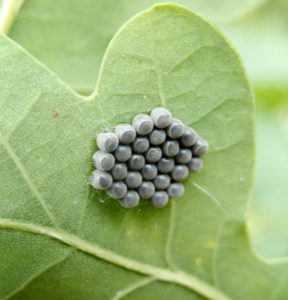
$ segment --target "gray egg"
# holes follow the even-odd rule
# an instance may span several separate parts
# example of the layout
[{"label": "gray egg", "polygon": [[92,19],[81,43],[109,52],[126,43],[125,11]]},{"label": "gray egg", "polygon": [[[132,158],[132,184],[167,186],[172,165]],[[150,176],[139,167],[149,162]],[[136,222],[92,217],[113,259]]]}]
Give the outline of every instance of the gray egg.
[{"label": "gray egg", "polygon": [[180,140],[181,144],[185,147],[192,147],[196,142],[198,138],[196,131],[189,127],[186,127],[183,134],[180,138]]},{"label": "gray egg", "polygon": [[138,172],[128,172],[127,176],[125,180],[125,182],[129,188],[133,189],[137,188],[141,185],[142,181],[142,175]]},{"label": "gray egg", "polygon": [[161,175],[157,175],[154,180],[154,182],[153,180],[155,186],[157,190],[163,190],[167,188],[170,184],[170,176],[162,174]]},{"label": "gray egg", "polygon": [[135,116],[132,122],[132,124],[136,131],[139,135],[147,135],[152,131],[153,127],[153,122],[150,116],[146,114],[139,114]]},{"label": "gray egg", "polygon": [[199,158],[192,158],[190,162],[189,162],[187,166],[188,166],[188,169],[192,172],[196,172],[200,171],[203,167],[203,160]]},{"label": "gray egg", "polygon": [[148,138],[144,137],[139,137],[135,139],[133,143],[133,149],[135,153],[141,154],[147,151],[149,147],[149,142]]},{"label": "gray egg", "polygon": [[113,155],[102,150],[98,150],[100,151],[95,152],[92,159],[93,161],[94,166],[99,170],[102,171],[108,171],[112,169],[115,163],[115,159]]},{"label": "gray egg", "polygon": [[199,137],[195,144],[193,145],[192,150],[192,151],[194,155],[199,157],[208,152],[209,146],[208,142],[204,139],[200,137]]},{"label": "gray egg", "polygon": [[116,134],[114,133],[102,133],[98,134],[96,139],[97,145],[99,149],[104,151],[111,152],[115,151],[119,144],[119,140]]},{"label": "gray egg", "polygon": [[168,126],[167,130],[167,134],[170,138],[177,139],[181,137],[184,132],[185,128],[184,124],[179,120],[177,119],[173,119],[171,124]]},{"label": "gray egg", "polygon": [[150,133],[149,138],[149,140],[152,145],[156,145],[156,146],[161,144],[165,142],[166,138],[166,132],[163,130],[159,129],[155,129]]},{"label": "gray egg", "polygon": [[185,191],[185,189],[183,185],[184,184],[178,183],[171,183],[168,188],[167,191],[168,191],[168,195],[172,198],[179,198],[183,196]]},{"label": "gray egg", "polygon": [[166,158],[162,157],[157,164],[157,167],[160,173],[166,174],[169,173],[173,170],[175,165],[174,160],[175,159],[170,158]]},{"label": "gray egg", "polygon": [[163,191],[158,191],[153,195],[152,200],[153,206],[157,208],[162,208],[167,205],[169,198],[167,192]]},{"label": "gray egg", "polygon": [[161,148],[157,147],[152,147],[150,148],[149,148],[145,155],[147,161],[151,163],[155,163],[159,161],[162,156],[162,152]]},{"label": "gray egg", "polygon": [[144,183],[143,181],[138,190],[139,193],[141,198],[146,199],[151,199],[155,192],[155,187],[153,183],[149,181],[145,181]]},{"label": "gray egg", "polygon": [[127,191],[127,187],[125,183],[121,182],[114,182],[108,190],[107,192],[109,196],[113,198],[114,199],[120,199],[124,197],[126,195]]},{"label": "gray egg", "polygon": [[120,124],[115,127],[115,132],[121,144],[129,144],[133,142],[136,137],[136,132],[133,126],[129,124]]},{"label": "gray egg", "polygon": [[145,164],[141,172],[144,179],[147,180],[151,180],[155,178],[158,172],[156,165],[152,164]]},{"label": "gray egg", "polygon": [[189,174],[189,170],[187,166],[185,165],[176,165],[173,170],[171,174],[172,178],[176,181],[181,181],[187,178]]},{"label": "gray egg", "polygon": [[129,160],[132,154],[132,150],[130,146],[126,145],[119,145],[115,151],[115,156],[117,161],[124,162]]},{"label": "gray egg", "polygon": [[128,164],[130,169],[133,170],[140,170],[144,167],[145,161],[145,160],[144,156],[143,156],[139,154],[133,154],[129,160],[129,162]]},{"label": "gray egg", "polygon": [[125,208],[132,208],[138,206],[140,199],[140,198],[139,194],[135,191],[128,191],[124,198],[119,200],[120,205]]},{"label": "gray egg", "polygon": [[174,140],[169,140],[165,142],[162,147],[163,151],[164,154],[168,157],[172,157],[176,156],[179,151],[179,145],[178,141]]},{"label": "gray egg", "polygon": [[172,116],[170,112],[167,109],[160,107],[156,108],[154,108],[151,113],[151,116],[152,120],[156,127],[161,128],[165,128],[170,125],[170,124],[172,121]]},{"label": "gray egg", "polygon": [[176,162],[180,164],[187,164],[192,158],[192,151],[188,149],[180,149],[176,156]]},{"label": "gray egg", "polygon": [[116,163],[112,169],[112,175],[114,179],[114,180],[119,181],[120,181],[126,178],[128,172],[127,167],[125,164],[117,163]]},{"label": "gray egg", "polygon": [[102,190],[106,190],[111,187],[111,186],[113,182],[112,176],[108,173],[103,171],[96,170],[92,172],[91,179],[91,184],[95,189]]}]

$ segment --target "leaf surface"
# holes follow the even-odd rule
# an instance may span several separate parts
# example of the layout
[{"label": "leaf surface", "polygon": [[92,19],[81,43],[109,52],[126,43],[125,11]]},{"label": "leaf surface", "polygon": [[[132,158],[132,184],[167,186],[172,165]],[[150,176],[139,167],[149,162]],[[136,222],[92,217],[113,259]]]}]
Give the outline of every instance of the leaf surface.
[{"label": "leaf surface", "polygon": [[[10,36],[37,58],[57,74],[75,90],[88,95],[93,90],[103,55],[112,37],[123,23],[136,14],[154,4],[156,0],[96,0],[84,0],[80,1],[74,0],[58,0],[56,4],[49,0],[30,0],[25,3],[16,19],[11,31]],[[253,9],[266,0],[207,0],[178,0],[177,3],[190,7],[218,23],[232,19]],[[161,0],[157,2],[167,2]]]},{"label": "leaf surface", "polygon": [[[132,299],[154,298],[161,299],[248,299],[286,299],[287,263],[269,264],[256,257],[250,250],[245,232],[245,216],[253,174],[253,103],[250,89],[237,54],[220,34],[209,24],[187,9],[173,5],[158,5],[140,14],[127,23],[114,37],[106,52],[94,93],[88,97],[79,96],[24,50],[6,37],[0,37],[1,116],[0,121],[0,199],[1,203],[0,218],[0,298],[25,299]],[[211,149],[205,160],[205,168],[201,174],[192,176],[186,182],[186,193],[180,201],[171,202],[167,208],[159,210],[145,204],[128,212],[104,194],[93,191],[87,181],[92,170],[91,157],[95,148],[95,133],[112,127],[121,122],[129,122],[136,113],[149,111],[158,105],[164,105],[177,117],[193,127],[211,143]],[[271,289],[269,283],[273,277],[275,289]]]}]

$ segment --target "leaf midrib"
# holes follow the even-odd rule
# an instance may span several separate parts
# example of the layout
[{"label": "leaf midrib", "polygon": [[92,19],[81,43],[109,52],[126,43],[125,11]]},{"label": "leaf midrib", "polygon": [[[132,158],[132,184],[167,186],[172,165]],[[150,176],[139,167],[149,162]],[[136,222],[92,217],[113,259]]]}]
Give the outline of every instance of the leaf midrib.
[{"label": "leaf midrib", "polygon": [[6,0],[1,3],[0,13],[1,17],[0,24],[0,33],[7,34],[10,32],[11,27],[12,27],[16,17],[22,5],[24,4],[25,0]]},{"label": "leaf midrib", "polygon": [[41,235],[52,238],[68,246],[107,262],[118,266],[128,270],[153,277],[161,281],[173,283],[182,286],[207,298],[213,300],[231,300],[230,298],[216,288],[211,286],[198,278],[181,271],[174,271],[154,266],[128,258],[106,249],[100,247],[82,239],[61,229],[56,229],[39,225],[7,219],[0,219],[0,228],[5,229],[16,230],[38,235]]}]

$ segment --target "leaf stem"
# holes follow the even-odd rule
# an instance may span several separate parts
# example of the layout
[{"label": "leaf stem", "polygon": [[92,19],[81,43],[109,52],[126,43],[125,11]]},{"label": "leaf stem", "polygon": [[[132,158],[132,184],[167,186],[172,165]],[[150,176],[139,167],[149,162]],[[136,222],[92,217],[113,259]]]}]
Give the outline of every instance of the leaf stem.
[{"label": "leaf stem", "polygon": [[125,257],[116,253],[93,244],[63,230],[23,222],[15,221],[8,219],[0,219],[0,228],[18,230],[30,233],[42,235],[55,239],[73,248],[101,259],[112,264],[119,266],[128,270],[153,277],[158,280],[173,283],[185,287],[194,292],[211,300],[232,300],[230,298],[214,287],[200,279],[194,276],[181,271],[174,271],[154,266]]},{"label": "leaf stem", "polygon": [[2,0],[2,5],[0,11],[0,33],[8,35],[9,32],[13,24],[15,18],[21,7],[25,1],[26,0]]}]

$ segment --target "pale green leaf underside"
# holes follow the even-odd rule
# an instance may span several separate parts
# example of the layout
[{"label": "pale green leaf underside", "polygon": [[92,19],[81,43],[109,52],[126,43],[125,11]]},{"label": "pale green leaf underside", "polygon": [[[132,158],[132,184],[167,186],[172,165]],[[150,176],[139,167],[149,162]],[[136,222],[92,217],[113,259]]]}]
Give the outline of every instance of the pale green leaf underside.
[{"label": "pale green leaf underside", "polygon": [[[95,92],[91,97],[85,98],[76,94],[22,49],[5,37],[0,37],[0,76],[1,80],[0,101],[1,114],[0,123],[0,199],[1,203],[0,218],[0,298],[32,299],[117,299],[122,296],[126,299],[166,299],[170,296],[174,299],[248,299],[286,299],[287,264],[268,265],[256,258],[248,248],[244,227],[245,213],[251,187],[253,164],[253,105],[250,90],[237,55],[218,32],[199,17],[184,8],[171,5],[155,6],[139,15],[123,27],[114,38],[106,53]],[[205,170],[200,174],[192,177],[186,182],[187,192],[183,198],[162,210],[157,210],[148,205],[129,211],[122,209],[112,200],[92,190],[87,183],[92,168],[91,156],[96,147],[94,137],[96,132],[130,120],[136,113],[148,111],[160,104],[167,106],[176,117],[193,126],[211,143],[211,150],[205,159]],[[269,284],[272,276],[274,281],[272,290]]]},{"label": "pale green leaf underside", "polygon": [[[49,0],[28,0],[14,20],[14,25],[10,31],[10,36],[55,73],[74,89],[83,94],[89,94],[93,90],[103,55],[112,36],[121,24],[136,13],[149,6],[155,1],[151,0],[81,0],[57,0],[57,11],[54,2]],[[288,6],[286,0],[249,0],[245,1],[241,0],[179,0],[178,2],[188,6],[216,22],[238,48],[249,72],[249,76],[256,85],[261,88],[269,86],[286,86],[288,71],[288,46],[286,30],[288,26]],[[283,219],[273,215],[274,210],[286,212],[281,203],[281,199],[278,195],[273,198],[273,209],[268,208],[268,213],[257,218],[255,223],[253,217],[250,228],[258,251],[267,255],[267,249],[276,249],[281,247],[281,251],[275,251],[274,256],[282,256],[287,253],[286,240],[280,232],[287,232]],[[257,216],[267,207],[262,199],[263,206],[258,200],[253,202],[258,209]],[[262,197],[263,189],[257,189],[256,198]],[[5,0],[17,6],[21,0]],[[278,242],[271,243],[270,235],[277,237]],[[274,193],[274,189],[267,185],[265,186]],[[267,232],[258,229],[265,228]],[[273,93],[273,100],[275,103],[275,97]],[[272,217],[277,220],[272,222]],[[13,22],[13,12],[11,18]]]}]

